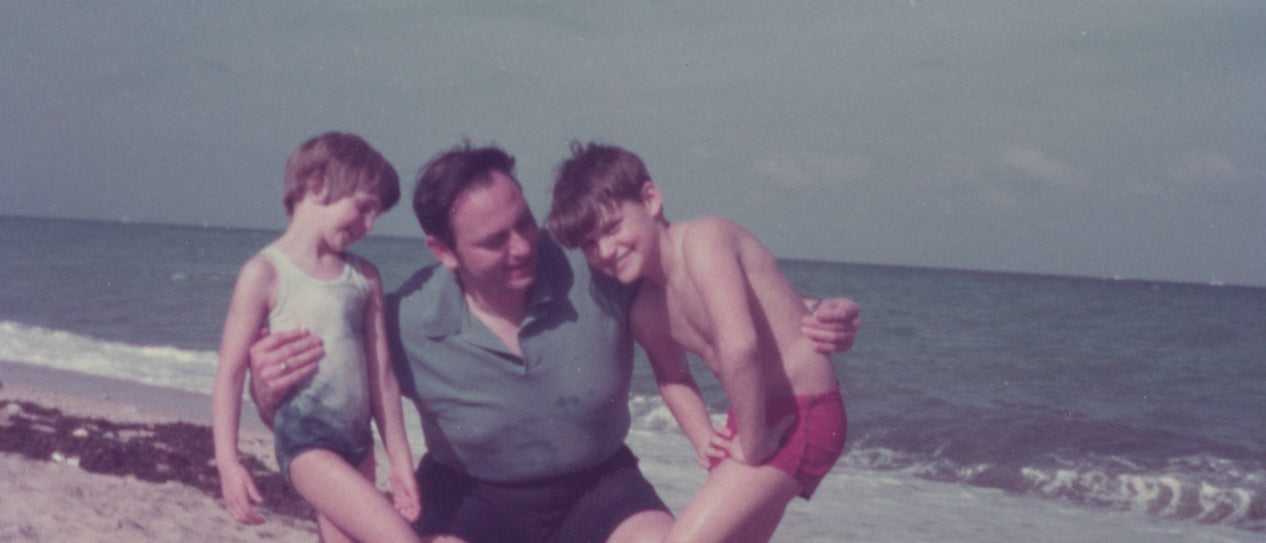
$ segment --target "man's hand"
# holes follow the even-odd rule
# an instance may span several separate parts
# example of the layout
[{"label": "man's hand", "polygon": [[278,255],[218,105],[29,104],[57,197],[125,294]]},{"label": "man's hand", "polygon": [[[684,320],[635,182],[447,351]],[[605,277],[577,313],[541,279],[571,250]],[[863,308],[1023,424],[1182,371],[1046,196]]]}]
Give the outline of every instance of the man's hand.
[{"label": "man's hand", "polygon": [[811,313],[802,319],[802,334],[813,342],[820,353],[844,353],[853,346],[860,323],[860,307],[848,298],[826,298],[810,305]]},{"label": "man's hand", "polygon": [[271,428],[276,410],[295,385],[316,373],[319,359],[324,355],[322,340],[304,328],[279,332],[261,331],[261,335],[249,349],[250,363],[250,392],[262,421]]}]

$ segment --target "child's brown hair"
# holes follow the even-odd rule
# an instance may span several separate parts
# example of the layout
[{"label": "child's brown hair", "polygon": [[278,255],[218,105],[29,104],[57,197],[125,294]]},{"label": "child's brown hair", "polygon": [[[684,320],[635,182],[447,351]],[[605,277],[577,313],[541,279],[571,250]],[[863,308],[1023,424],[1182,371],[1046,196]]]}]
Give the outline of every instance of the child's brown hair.
[{"label": "child's brown hair", "polygon": [[361,190],[373,193],[380,198],[381,212],[385,212],[397,203],[400,197],[399,178],[395,169],[383,156],[362,138],[354,134],[337,132],[328,132],[309,139],[291,154],[285,166],[283,191],[287,217],[292,214],[295,206],[306,194],[324,189],[328,203]]},{"label": "child's brown hair", "polygon": [[546,226],[557,241],[567,247],[578,247],[596,226],[605,212],[625,200],[640,201],[642,186],[651,180],[646,167],[638,156],[620,147],[591,142],[587,144],[572,142],[570,146],[572,156],[559,165],[553,190],[553,200]]}]

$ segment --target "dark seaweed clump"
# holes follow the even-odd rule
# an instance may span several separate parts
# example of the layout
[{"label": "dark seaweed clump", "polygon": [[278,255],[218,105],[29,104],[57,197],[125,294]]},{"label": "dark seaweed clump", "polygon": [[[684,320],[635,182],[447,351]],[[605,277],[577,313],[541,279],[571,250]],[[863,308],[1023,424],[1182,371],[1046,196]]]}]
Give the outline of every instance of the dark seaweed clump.
[{"label": "dark seaweed clump", "polygon": [[[219,477],[214,464],[213,438],[210,427],[182,422],[150,424],[115,422],[99,418],[68,415],[59,410],[24,401],[0,400],[0,452],[18,454],[33,460],[77,462],[79,467],[89,472],[119,476],[132,476],[140,480],[156,483],[174,481],[193,487],[216,499],[220,497]],[[280,473],[269,469],[256,457],[243,455],[243,464],[251,473],[264,499],[263,508],[279,514],[306,519],[313,518],[313,509],[289,487]]]}]

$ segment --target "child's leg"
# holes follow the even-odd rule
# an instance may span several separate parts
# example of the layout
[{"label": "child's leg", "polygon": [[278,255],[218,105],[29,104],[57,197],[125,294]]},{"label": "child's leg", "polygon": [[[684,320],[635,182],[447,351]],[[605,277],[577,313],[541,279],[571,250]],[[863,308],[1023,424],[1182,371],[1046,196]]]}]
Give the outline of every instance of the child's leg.
[{"label": "child's leg", "polygon": [[[318,512],[317,517],[319,543],[356,543],[356,540],[349,534],[340,529],[333,521],[324,515]],[[372,483],[376,481],[375,464],[373,454],[369,454],[357,469],[365,479]]]},{"label": "child's leg", "polygon": [[765,542],[769,540],[782,517],[788,504],[801,490],[801,485],[785,471],[769,466],[749,466],[727,459],[713,469],[704,485],[684,508],[665,541],[672,542]]},{"label": "child's leg", "polygon": [[317,516],[318,538],[318,543],[358,543],[348,534],[339,529],[333,522],[322,514],[318,513]]},{"label": "child's leg", "polygon": [[369,542],[421,541],[411,527],[361,469],[354,468],[336,454],[326,449],[311,449],[300,454],[291,463],[290,472],[291,480],[297,492],[318,511],[322,541],[351,540]]}]

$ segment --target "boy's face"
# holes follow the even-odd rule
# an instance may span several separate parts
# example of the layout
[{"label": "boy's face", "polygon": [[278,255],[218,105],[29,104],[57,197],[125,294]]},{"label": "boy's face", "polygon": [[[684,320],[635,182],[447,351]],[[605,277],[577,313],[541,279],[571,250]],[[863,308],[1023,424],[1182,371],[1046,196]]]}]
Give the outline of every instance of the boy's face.
[{"label": "boy's face", "polygon": [[323,223],[326,227],[323,235],[326,243],[334,250],[340,252],[345,250],[354,243],[362,239],[372,230],[374,222],[381,212],[381,201],[377,195],[367,191],[357,191],[352,194],[321,205],[320,209],[324,216]]},{"label": "boy's face", "polygon": [[650,191],[644,190],[642,201],[624,200],[609,208],[600,216],[594,229],[580,246],[588,262],[593,268],[626,284],[630,284],[654,272],[659,260],[659,232],[661,207],[658,194],[652,183],[646,183]]},{"label": "boy's face", "polygon": [[442,264],[456,272],[462,280],[463,288],[487,292],[511,291],[525,293],[535,281],[538,227],[519,186],[504,173],[494,171],[488,184],[467,189],[454,202],[449,218],[454,240],[452,247],[436,238],[428,237],[427,243]]}]

